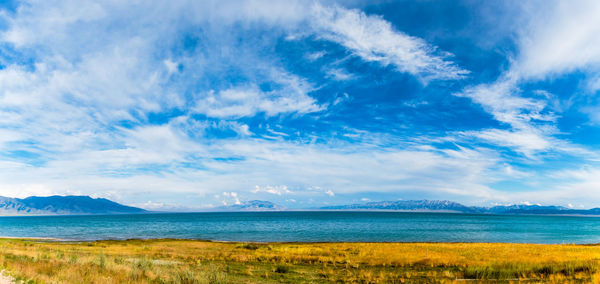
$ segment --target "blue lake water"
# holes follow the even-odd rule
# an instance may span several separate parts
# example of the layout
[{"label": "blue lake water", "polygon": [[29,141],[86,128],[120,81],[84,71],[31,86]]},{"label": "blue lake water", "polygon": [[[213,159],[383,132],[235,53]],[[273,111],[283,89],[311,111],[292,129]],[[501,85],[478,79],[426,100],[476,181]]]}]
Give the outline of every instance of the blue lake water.
[{"label": "blue lake water", "polygon": [[44,216],[0,217],[0,236],[21,237],[46,237],[73,240],[126,239],[133,238],[181,238],[226,241],[289,242],[501,242],[528,243],[600,243],[600,217],[479,215],[442,213],[361,212],[229,212],[227,213],[194,213],[82,216]]}]

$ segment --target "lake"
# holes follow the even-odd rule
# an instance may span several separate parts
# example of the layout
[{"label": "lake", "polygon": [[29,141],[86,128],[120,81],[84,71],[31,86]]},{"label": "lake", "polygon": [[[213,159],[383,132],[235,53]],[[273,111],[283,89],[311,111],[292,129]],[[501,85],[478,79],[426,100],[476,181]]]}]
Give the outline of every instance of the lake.
[{"label": "lake", "polygon": [[289,212],[164,213],[158,214],[72,216],[34,216],[0,217],[0,236],[54,238],[69,240],[91,240],[145,238],[179,238],[224,241],[289,242],[500,242],[523,243],[600,243],[600,217],[483,215],[469,214],[386,212],[343,212],[293,211]]}]

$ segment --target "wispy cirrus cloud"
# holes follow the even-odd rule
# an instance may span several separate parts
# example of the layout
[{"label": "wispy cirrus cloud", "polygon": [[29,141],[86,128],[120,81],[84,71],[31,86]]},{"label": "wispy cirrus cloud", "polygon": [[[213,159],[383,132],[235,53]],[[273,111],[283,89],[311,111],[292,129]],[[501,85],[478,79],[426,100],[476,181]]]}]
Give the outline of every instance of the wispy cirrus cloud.
[{"label": "wispy cirrus cloud", "polygon": [[320,111],[325,109],[325,106],[318,104],[316,100],[307,94],[314,88],[307,82],[297,76],[281,72],[274,71],[275,75],[273,81],[277,86],[274,90],[264,91],[254,84],[235,87],[218,91],[210,90],[207,95],[202,96],[196,103],[192,110],[193,112],[204,114],[210,117],[225,118],[235,118],[253,116],[259,113],[263,113],[268,116],[272,116],[284,113],[298,113],[302,114]]},{"label": "wispy cirrus cloud", "polygon": [[469,72],[450,60],[450,54],[439,50],[434,46],[429,44],[422,39],[410,36],[394,29],[390,23],[378,16],[370,16],[359,10],[343,8],[339,6],[330,7],[315,3],[311,9],[313,25],[317,31],[317,36],[340,44],[362,59],[369,62],[377,62],[384,66],[391,65],[399,71],[409,73],[425,81],[438,79],[445,80],[454,80],[464,78]]},{"label": "wispy cirrus cloud", "polygon": [[545,98],[527,98],[520,96],[520,91],[515,80],[509,77],[497,81],[491,84],[483,84],[470,87],[454,95],[468,98],[480,105],[498,121],[510,127],[510,129],[487,129],[479,131],[462,132],[467,135],[498,145],[511,148],[529,157],[533,157],[537,153],[546,151],[555,146],[554,139],[550,136],[558,131],[552,124],[557,118],[553,111],[548,109]]},{"label": "wispy cirrus cloud", "polygon": [[600,67],[600,51],[597,47],[600,43],[600,39],[596,36],[600,30],[600,19],[596,16],[600,11],[600,2],[588,0],[574,2],[562,1],[545,2],[545,6],[542,10],[535,3],[522,3],[523,11],[528,17],[523,19],[524,23],[522,29],[518,31],[518,37],[519,53],[513,68],[521,77],[542,79],[546,76],[552,76],[583,69],[591,69],[597,72]]},{"label": "wispy cirrus cloud", "polygon": [[[517,53],[510,62],[510,67],[499,76],[495,82],[470,86],[455,95],[468,98],[480,105],[498,121],[510,127],[510,129],[488,129],[480,131],[468,132],[474,136],[497,145],[513,148],[531,158],[537,153],[549,151],[566,151],[576,155],[590,152],[555,137],[560,132],[555,124],[565,109],[555,107],[557,98],[540,95],[546,93],[544,89],[522,91],[521,86],[551,77],[556,77],[576,71],[586,73],[592,78],[600,69],[600,61],[595,34],[600,28],[600,23],[594,15],[600,8],[596,1],[581,1],[577,3],[567,3],[563,1],[544,2],[544,9],[539,9],[538,5],[531,2],[518,4],[520,14],[514,18],[522,24],[515,26]],[[587,106],[579,110],[585,113],[594,108]],[[563,94],[570,101],[575,94]]]}]

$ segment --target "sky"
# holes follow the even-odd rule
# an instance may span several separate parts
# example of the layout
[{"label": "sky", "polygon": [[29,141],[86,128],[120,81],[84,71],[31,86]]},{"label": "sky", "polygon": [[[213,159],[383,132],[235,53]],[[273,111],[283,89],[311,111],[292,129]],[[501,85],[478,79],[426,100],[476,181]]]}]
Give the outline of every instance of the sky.
[{"label": "sky", "polygon": [[452,200],[469,205],[488,206],[496,204],[549,204],[580,208],[600,207],[600,16],[600,1],[457,1],[326,1],[311,0],[185,1],[24,1],[0,0],[0,195],[14,197],[61,195],[91,195],[153,210],[195,210],[265,199],[293,209],[373,201],[421,199]]}]

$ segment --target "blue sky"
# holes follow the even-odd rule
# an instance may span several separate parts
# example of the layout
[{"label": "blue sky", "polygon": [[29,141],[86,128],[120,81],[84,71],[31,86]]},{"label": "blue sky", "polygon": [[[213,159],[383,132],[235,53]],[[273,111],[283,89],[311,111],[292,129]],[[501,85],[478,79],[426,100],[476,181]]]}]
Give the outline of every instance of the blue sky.
[{"label": "blue sky", "polygon": [[412,199],[449,199],[473,205],[536,203],[588,208],[600,206],[600,36],[600,3],[594,1],[116,1],[0,1],[0,195],[20,197],[32,195],[73,194],[93,195],[155,210],[194,210],[257,199],[268,200],[293,208],[383,200]]}]

